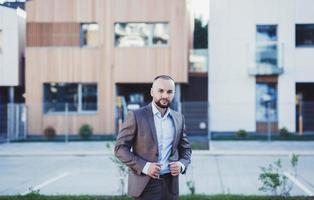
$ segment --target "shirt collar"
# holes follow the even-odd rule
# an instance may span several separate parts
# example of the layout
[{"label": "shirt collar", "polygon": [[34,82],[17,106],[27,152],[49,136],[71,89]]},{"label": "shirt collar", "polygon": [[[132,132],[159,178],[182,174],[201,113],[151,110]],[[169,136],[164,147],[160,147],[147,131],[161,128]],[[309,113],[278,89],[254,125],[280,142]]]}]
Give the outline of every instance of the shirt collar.
[{"label": "shirt collar", "polygon": [[[154,101],[152,103],[152,111],[154,115],[159,115],[161,118],[161,114],[157,108],[157,107]],[[167,115],[171,116],[171,113],[169,108],[167,108],[167,110],[163,118],[165,118],[169,116]]]}]

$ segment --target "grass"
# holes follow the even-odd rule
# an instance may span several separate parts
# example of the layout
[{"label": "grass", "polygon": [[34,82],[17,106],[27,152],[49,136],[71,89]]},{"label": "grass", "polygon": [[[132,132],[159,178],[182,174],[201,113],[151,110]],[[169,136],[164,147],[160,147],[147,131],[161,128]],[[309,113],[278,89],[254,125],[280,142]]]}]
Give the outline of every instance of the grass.
[{"label": "grass", "polygon": [[[132,198],[127,196],[99,196],[77,195],[79,196],[71,195],[67,195],[49,196],[37,194],[28,194],[30,195],[22,196],[19,195],[15,196],[0,196],[0,200],[132,200]],[[180,200],[313,200],[314,196],[312,197],[305,197],[301,196],[291,197],[269,196],[236,195],[182,195],[184,196],[180,196]]]}]

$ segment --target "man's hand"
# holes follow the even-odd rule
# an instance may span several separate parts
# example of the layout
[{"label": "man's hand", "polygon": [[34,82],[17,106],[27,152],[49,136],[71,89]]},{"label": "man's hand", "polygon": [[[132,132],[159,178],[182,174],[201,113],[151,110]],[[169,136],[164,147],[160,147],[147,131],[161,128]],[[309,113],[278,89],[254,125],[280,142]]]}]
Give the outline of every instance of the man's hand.
[{"label": "man's hand", "polygon": [[177,162],[170,162],[169,164],[170,172],[172,176],[178,176],[180,174],[181,170],[181,165]]},{"label": "man's hand", "polygon": [[162,164],[158,163],[151,163],[148,170],[148,174],[147,175],[155,179],[156,179],[160,176],[159,175],[161,168]]}]

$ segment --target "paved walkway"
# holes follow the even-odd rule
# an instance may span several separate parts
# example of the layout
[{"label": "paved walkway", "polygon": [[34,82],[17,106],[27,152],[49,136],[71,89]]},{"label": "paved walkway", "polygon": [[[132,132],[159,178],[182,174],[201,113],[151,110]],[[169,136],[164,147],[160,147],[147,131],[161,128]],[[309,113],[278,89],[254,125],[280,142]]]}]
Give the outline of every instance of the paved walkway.
[{"label": "paved walkway", "polygon": [[[210,150],[193,150],[193,155],[290,155],[290,154],[309,155],[314,156],[314,141],[305,142],[296,141],[298,142],[287,142],[277,141],[273,142],[257,141],[212,141],[210,144]],[[0,144],[0,156],[39,156],[43,155],[50,156],[89,155],[99,156],[112,154],[113,142],[107,142],[101,141],[99,142],[70,142],[66,143],[58,142],[40,142],[18,143],[12,143]],[[109,145],[112,148],[108,148]]]},{"label": "paved walkway", "polygon": [[[117,168],[111,160],[112,156],[112,147],[113,143],[101,141],[103,142],[71,142],[67,143],[55,142],[36,142],[0,144],[0,195],[25,194],[31,191],[28,188],[39,189],[41,194],[75,194],[106,195],[119,194],[119,174]],[[258,178],[261,171],[259,167],[268,165],[278,159],[282,160],[285,172],[289,174],[291,170],[289,163],[290,155],[294,153],[300,155],[300,160],[298,166],[298,176],[290,178],[294,185],[291,195],[314,195],[314,176],[312,168],[314,161],[314,142],[267,142],[247,141],[243,142],[239,141],[216,141],[210,143],[211,150],[193,150],[192,162],[186,175],[180,176],[180,194],[185,194],[189,193],[186,182],[194,179],[197,193],[212,194],[230,193],[235,194],[265,194],[257,190],[260,185]],[[111,148],[107,148],[108,144]]]}]

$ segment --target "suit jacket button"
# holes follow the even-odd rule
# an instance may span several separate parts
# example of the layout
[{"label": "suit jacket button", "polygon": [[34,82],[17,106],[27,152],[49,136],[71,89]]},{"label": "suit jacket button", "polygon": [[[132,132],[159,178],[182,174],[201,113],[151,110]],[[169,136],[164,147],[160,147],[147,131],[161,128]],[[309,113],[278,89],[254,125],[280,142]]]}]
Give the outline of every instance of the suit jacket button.
[{"label": "suit jacket button", "polygon": [[154,154],[158,157],[159,154],[158,153]]}]

